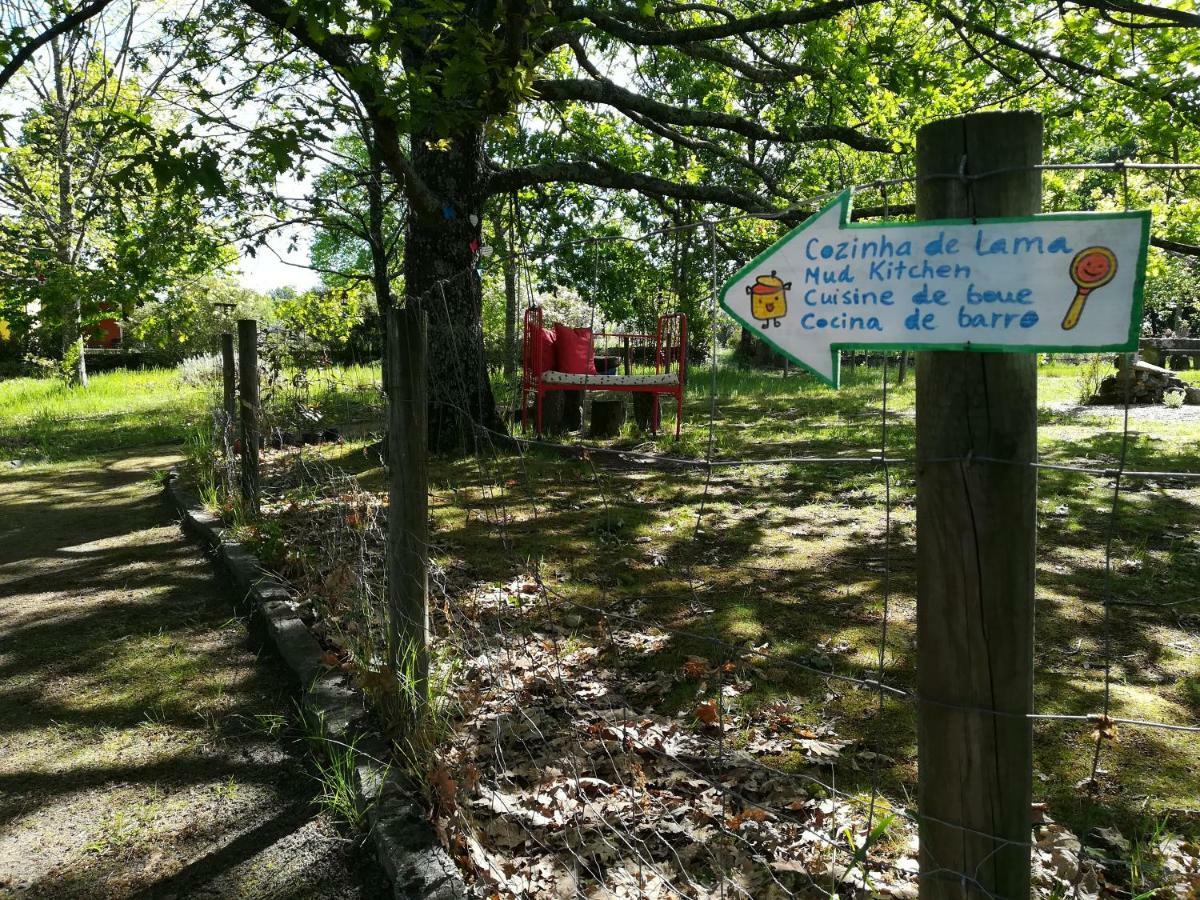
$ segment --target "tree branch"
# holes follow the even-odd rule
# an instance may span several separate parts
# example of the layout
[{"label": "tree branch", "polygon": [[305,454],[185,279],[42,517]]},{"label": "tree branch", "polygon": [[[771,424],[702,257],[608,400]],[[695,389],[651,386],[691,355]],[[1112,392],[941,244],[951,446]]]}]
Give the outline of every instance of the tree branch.
[{"label": "tree branch", "polygon": [[560,19],[567,21],[589,20],[606,33],[631,43],[647,46],[684,44],[721,39],[748,33],[830,19],[845,11],[875,4],[882,0],[831,0],[801,9],[785,9],[739,18],[728,19],[725,23],[681,28],[661,28],[658,19],[629,10],[620,15],[590,6],[576,6],[568,8],[560,14]]},{"label": "tree branch", "polygon": [[[958,15],[941,3],[936,3],[934,7],[942,17],[956,26],[988,37],[999,44],[1024,54],[1039,62],[1049,62],[1080,74],[1122,85],[1145,94],[1149,85],[1140,84],[1137,80],[1099,69],[1042,49],[1022,43],[982,23],[969,21]],[[1156,98],[1175,109],[1195,114],[1196,110],[1192,104],[1180,100],[1170,89],[1160,86]]]},{"label": "tree branch", "polygon": [[42,32],[19,49],[0,71],[0,91],[7,83],[36,52],[56,37],[66,33],[99,14],[110,4],[113,0],[93,0],[93,2],[79,8]]},{"label": "tree branch", "polygon": [[1200,246],[1193,245],[1167,239],[1152,236],[1150,239],[1150,244],[1163,250],[1178,254],[1200,257]]},{"label": "tree branch", "polygon": [[780,191],[776,180],[765,169],[751,161],[743,158],[716,143],[696,138],[692,138],[676,130],[635,113],[627,113],[631,121],[673,143],[695,151],[712,153],[726,162],[745,169],[760,180],[775,195],[784,196]]},{"label": "tree branch", "polygon": [[890,152],[891,147],[888,141],[863,134],[850,127],[831,125],[813,125],[796,128],[786,134],[776,132],[753,121],[735,115],[698,109],[684,109],[639,95],[625,89],[610,80],[564,79],[560,80],[535,80],[532,87],[544,99],[550,101],[574,101],[605,104],[626,113],[631,111],[669,124],[720,129],[754,139],[786,143],[805,143],[823,140],[833,140],[863,151]]},{"label": "tree branch", "polygon": [[[757,65],[735,54],[709,44],[689,44],[675,48],[683,55],[716,63],[737,72],[747,79],[760,84],[785,84],[792,83],[796,77],[814,77],[817,73],[806,67],[780,60],[769,59],[774,68],[768,69]],[[752,49],[759,49],[751,43]]]},{"label": "tree branch", "polygon": [[1160,7],[1131,0],[1070,0],[1074,6],[1093,9],[1105,13],[1113,12],[1144,17],[1187,27],[1200,27],[1200,14],[1185,11],[1164,6]]},{"label": "tree branch", "polygon": [[588,184],[596,187],[619,190],[635,190],[650,196],[675,198],[720,204],[752,212],[776,212],[765,198],[737,189],[719,185],[683,184],[644,174],[631,172],[603,163],[595,163],[562,161],[529,165],[493,172],[488,179],[487,190],[493,194],[543,184],[567,181]]},{"label": "tree branch", "polygon": [[327,33],[318,40],[313,34],[321,34],[321,28],[308,28],[309,24],[293,5],[277,0],[242,0],[247,7],[290,36],[301,46],[334,68],[359,98],[370,119],[380,156],[404,189],[406,195],[412,205],[427,215],[439,214],[440,205],[429,188],[417,173],[404,149],[399,125],[389,100],[374,78],[363,74],[365,68],[353,49],[353,43],[347,36]]}]

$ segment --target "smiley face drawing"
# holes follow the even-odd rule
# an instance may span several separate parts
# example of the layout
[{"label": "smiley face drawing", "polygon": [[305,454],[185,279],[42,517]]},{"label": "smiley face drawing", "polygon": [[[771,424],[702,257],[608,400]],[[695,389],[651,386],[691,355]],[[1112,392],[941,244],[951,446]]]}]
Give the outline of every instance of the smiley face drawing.
[{"label": "smiley face drawing", "polygon": [[1071,330],[1076,326],[1083,312],[1087,298],[1092,291],[1109,283],[1117,272],[1117,259],[1111,248],[1100,246],[1092,246],[1079,251],[1072,260],[1070,267],[1070,277],[1076,288],[1076,292],[1062,323],[1062,330]]},{"label": "smiley face drawing", "polygon": [[754,318],[761,321],[763,329],[767,329],[772,325],[779,327],[781,318],[787,315],[787,304],[786,291],[791,289],[792,284],[777,277],[776,271],[772,270],[769,275],[757,275],[754,284],[746,287],[746,292],[751,298],[751,313]]}]

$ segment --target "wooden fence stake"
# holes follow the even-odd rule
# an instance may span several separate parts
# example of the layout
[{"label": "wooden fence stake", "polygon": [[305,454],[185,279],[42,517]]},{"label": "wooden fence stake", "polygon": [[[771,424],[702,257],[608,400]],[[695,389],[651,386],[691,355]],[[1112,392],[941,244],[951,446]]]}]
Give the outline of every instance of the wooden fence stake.
[{"label": "wooden fence stake", "polygon": [[[1029,896],[1032,777],[1032,712],[1036,473],[1027,463],[1036,459],[1036,354],[1026,353],[923,352],[917,364],[917,544],[920,858],[922,900]],[[917,217],[923,219],[1023,216],[1041,212],[1041,172],[1015,169],[1041,163],[1042,119],[1034,112],[979,114],[932,123],[917,132]],[[973,180],[956,176],[1005,171]],[[980,457],[1014,461],[1015,465],[986,461]]]},{"label": "wooden fence stake", "polygon": [[237,418],[236,397],[236,373],[234,335],[229,332],[223,332],[220,337],[221,350],[223,369],[223,407],[225,419],[222,437],[227,452],[231,434]]},{"label": "wooden fence stake", "polygon": [[390,662],[407,694],[408,709],[404,711],[415,725],[421,722],[429,700],[428,622],[428,522],[427,317],[423,310],[411,306],[391,310],[387,322],[388,396],[388,457],[390,476],[386,564]]},{"label": "wooden fence stake", "polygon": [[238,360],[240,373],[241,471],[241,493],[243,506],[248,515],[257,519],[260,513],[259,490],[259,451],[260,447],[259,408],[259,388],[256,320],[244,319],[238,321]]}]

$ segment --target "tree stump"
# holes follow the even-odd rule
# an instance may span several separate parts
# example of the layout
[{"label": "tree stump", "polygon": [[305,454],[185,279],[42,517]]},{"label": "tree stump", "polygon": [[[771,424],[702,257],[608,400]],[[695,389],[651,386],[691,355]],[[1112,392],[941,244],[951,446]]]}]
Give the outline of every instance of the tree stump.
[{"label": "tree stump", "polygon": [[598,375],[617,375],[621,361],[621,357],[614,355],[603,355],[594,357],[594,363]]},{"label": "tree stump", "polygon": [[584,391],[579,391],[571,391],[551,392],[547,395],[558,394],[562,396],[561,431],[578,431],[583,429],[583,405]]},{"label": "tree stump", "polygon": [[658,395],[650,392],[632,392],[635,424],[642,431],[647,431],[651,429],[653,422],[653,416],[658,404]]},{"label": "tree stump", "polygon": [[555,391],[548,391],[543,395],[542,406],[542,434],[557,434],[567,430],[565,423],[565,394],[569,392]]},{"label": "tree stump", "polygon": [[590,436],[596,438],[603,438],[614,437],[618,435],[626,420],[626,409],[625,396],[622,394],[600,395],[593,399],[591,413],[591,427]]}]

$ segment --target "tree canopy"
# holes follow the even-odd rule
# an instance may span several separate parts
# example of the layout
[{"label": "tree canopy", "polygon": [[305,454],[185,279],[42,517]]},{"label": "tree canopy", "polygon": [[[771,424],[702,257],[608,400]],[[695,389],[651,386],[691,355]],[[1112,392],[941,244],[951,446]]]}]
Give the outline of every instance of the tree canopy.
[{"label": "tree canopy", "polygon": [[0,127],[0,202],[8,212],[5,235],[9,250],[0,297],[0,316],[47,336],[57,332],[76,379],[86,381],[86,370],[78,344],[97,319],[118,316],[191,278],[205,274],[228,258],[227,241],[213,218],[208,215],[196,184],[164,177],[153,167],[155,140],[171,135],[175,119],[141,78],[132,55],[133,11],[114,27],[75,30],[49,40],[47,52],[22,70],[31,100],[17,119]]},{"label": "tree canopy", "polygon": [[[486,219],[520,209],[524,232],[557,249],[538,263],[538,277],[586,293],[588,235],[704,219],[737,210],[775,216],[721,229],[721,255],[742,256],[812,210],[807,198],[838,185],[908,175],[915,130],[934,118],[991,108],[1032,108],[1044,113],[1051,156],[1073,159],[1195,160],[1200,110],[1200,76],[1190,63],[1200,49],[1200,17],[1189,2],[1151,4],[1119,0],[1076,0],[1023,4],[978,0],[809,0],[733,0],[718,4],[654,0],[371,0],[339,5],[320,0],[217,0],[168,28],[189,62],[179,76],[202,126],[170,151],[183,178],[205,173],[203,147],[234,138],[244,156],[226,160],[220,177],[234,203],[281,172],[303,169],[353,131],[368,150],[366,162],[404,228],[401,278],[374,263],[376,292],[402,283],[406,302],[424,307],[431,319],[431,437],[436,448],[470,447],[487,431],[503,433],[484,364],[479,274]],[[637,252],[609,248],[602,301],[611,316],[646,316],[656,283],[686,306],[703,330],[704,240],[694,232]],[[40,28],[8,29],[5,75],[48,32],[97,10],[85,4],[46,15]],[[1166,221],[1185,245],[1195,219],[1189,206]],[[1190,182],[1177,174],[1144,187],[1185,196]],[[899,209],[907,195],[899,188],[887,200]],[[318,191],[324,203],[341,189],[331,185]],[[259,110],[251,123],[236,108]],[[1078,179],[1060,190],[1084,190]]]}]

